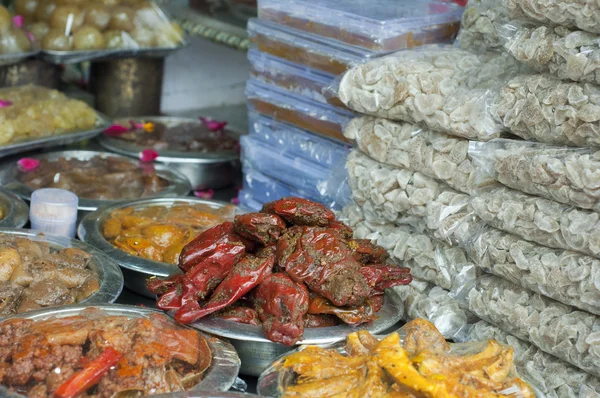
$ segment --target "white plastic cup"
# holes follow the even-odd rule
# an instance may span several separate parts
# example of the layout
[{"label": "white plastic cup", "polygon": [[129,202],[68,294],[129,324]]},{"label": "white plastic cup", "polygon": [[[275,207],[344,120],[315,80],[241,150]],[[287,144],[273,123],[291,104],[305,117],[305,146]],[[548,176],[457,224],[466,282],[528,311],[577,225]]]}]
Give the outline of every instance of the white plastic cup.
[{"label": "white plastic cup", "polygon": [[31,197],[30,210],[30,217],[31,229],[51,234],[73,238],[75,234],[77,219],[78,196],[67,190],[52,188],[42,188],[34,191]]}]

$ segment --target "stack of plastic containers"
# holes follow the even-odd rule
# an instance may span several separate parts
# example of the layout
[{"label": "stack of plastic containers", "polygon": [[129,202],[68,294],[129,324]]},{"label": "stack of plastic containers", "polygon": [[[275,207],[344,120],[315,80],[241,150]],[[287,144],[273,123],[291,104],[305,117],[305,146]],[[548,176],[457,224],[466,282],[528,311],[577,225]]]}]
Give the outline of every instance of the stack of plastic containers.
[{"label": "stack of plastic containers", "polygon": [[335,98],[327,98],[325,89],[334,83],[336,76],[343,73],[352,66],[391,52],[432,43],[452,42],[459,28],[462,8],[451,3],[425,0],[258,0],[259,19],[250,20],[248,26],[249,34],[253,47],[248,54],[252,72],[246,88],[250,119],[250,135],[242,139],[242,154],[244,170],[244,188],[240,195],[240,203],[254,210],[266,202],[288,195],[303,196],[332,206],[339,205],[339,190],[335,202],[330,190],[322,189],[323,182],[331,179],[331,173],[342,166],[347,152],[347,144],[343,135],[343,128],[355,115]]}]

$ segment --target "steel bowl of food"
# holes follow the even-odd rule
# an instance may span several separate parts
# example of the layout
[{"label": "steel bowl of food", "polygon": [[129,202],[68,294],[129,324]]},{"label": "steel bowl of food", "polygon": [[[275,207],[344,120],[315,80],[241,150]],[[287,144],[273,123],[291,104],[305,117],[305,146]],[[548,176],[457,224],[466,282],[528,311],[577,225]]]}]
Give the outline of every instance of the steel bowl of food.
[{"label": "steel bowl of food", "polygon": [[108,396],[117,397],[137,397],[183,391],[227,391],[234,383],[238,374],[240,360],[232,346],[225,340],[177,325],[159,311],[140,307],[111,304],[96,306],[73,306],[42,310],[13,316],[0,322],[0,335],[12,337],[0,340],[0,346],[5,355],[3,370],[3,383],[0,387],[0,396],[15,397],[31,396],[42,397]]},{"label": "steel bowl of food", "polygon": [[97,139],[103,147],[113,152],[128,156],[137,157],[140,152],[145,149],[154,149],[159,155],[156,161],[165,164],[184,175],[189,179],[194,190],[219,189],[233,184],[236,176],[240,172],[239,151],[239,133],[220,125],[213,126],[209,121],[204,122],[198,119],[174,117],[160,117],[153,116],[137,118],[133,121],[117,121],[120,125],[133,126],[130,131],[115,136],[103,135]]},{"label": "steel bowl of food", "polygon": [[125,276],[125,286],[136,293],[155,298],[154,294],[148,291],[146,285],[147,279],[153,277],[165,277],[177,271],[177,261],[182,248],[203,231],[224,221],[233,219],[237,207],[227,203],[190,197],[180,198],[160,198],[142,199],[114,204],[89,214],[83,219],[78,228],[78,235],[81,240],[97,248],[112,258],[120,265]]},{"label": "steel bowl of food", "polygon": [[124,156],[104,152],[71,150],[51,152],[30,157],[39,163],[33,167],[24,171],[15,160],[5,161],[0,170],[0,182],[4,188],[9,190],[25,200],[30,200],[33,191],[42,188],[59,188],[71,191],[79,197],[79,211],[94,211],[99,208],[116,202],[144,197],[158,197],[181,196],[190,193],[190,185],[187,178],[161,164],[140,162]]},{"label": "steel bowl of food", "polygon": [[49,307],[63,306],[73,304],[102,304],[114,302],[121,293],[123,286],[123,276],[118,265],[102,252],[80,241],[58,236],[45,235],[33,230],[6,228],[0,228],[0,317],[4,317]]},{"label": "steel bowl of food", "polygon": [[8,227],[9,228],[21,228],[27,224],[29,213],[28,205],[20,198],[14,194],[0,187],[0,228]]}]

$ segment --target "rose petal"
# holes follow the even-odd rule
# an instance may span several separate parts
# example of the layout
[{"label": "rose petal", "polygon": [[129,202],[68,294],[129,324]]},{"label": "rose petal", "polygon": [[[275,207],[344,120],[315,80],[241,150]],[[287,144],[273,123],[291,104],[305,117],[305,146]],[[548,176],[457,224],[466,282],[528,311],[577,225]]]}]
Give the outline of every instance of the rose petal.
[{"label": "rose petal", "polygon": [[194,195],[202,199],[209,199],[207,200],[213,199],[214,195],[214,191],[211,189],[207,189],[209,190],[201,191],[194,191]]},{"label": "rose petal", "polygon": [[0,108],[3,108],[8,107],[14,104],[11,101],[3,100],[0,99]]},{"label": "rose petal", "polygon": [[158,158],[159,154],[155,150],[151,149],[146,149],[142,151],[141,150],[139,157],[142,162],[152,162]]},{"label": "rose petal", "polygon": [[144,125],[143,123],[135,123],[135,122],[131,120],[129,121],[132,130],[139,129],[143,129]]},{"label": "rose petal", "polygon": [[228,123],[224,121],[218,121],[203,117],[199,117],[199,118],[205,126],[209,128],[209,130],[213,131],[214,132],[223,130],[223,129]]},{"label": "rose petal", "polygon": [[18,28],[22,28],[24,23],[24,17],[21,15],[15,15],[12,19],[14,25]]},{"label": "rose petal", "polygon": [[37,169],[40,165],[40,161],[36,159],[28,158],[22,158],[17,161],[19,170],[26,172],[31,171]]},{"label": "rose petal", "polygon": [[233,198],[231,199],[231,203],[235,205],[239,205],[240,202],[238,197]]},{"label": "rose petal", "polygon": [[121,125],[113,124],[104,131],[104,134],[108,136],[119,136],[129,131],[126,127]]},{"label": "rose petal", "polygon": [[28,37],[31,42],[35,42],[36,40],[36,39],[33,33],[32,33],[28,31],[26,33]]}]

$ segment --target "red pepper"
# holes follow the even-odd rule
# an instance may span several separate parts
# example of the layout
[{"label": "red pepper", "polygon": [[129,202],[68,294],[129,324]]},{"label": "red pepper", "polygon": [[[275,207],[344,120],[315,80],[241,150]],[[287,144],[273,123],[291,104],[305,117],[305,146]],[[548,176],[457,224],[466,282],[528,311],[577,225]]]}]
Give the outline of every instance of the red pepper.
[{"label": "red pepper", "polygon": [[101,379],[113,366],[117,364],[123,355],[109,346],[95,359],[91,361],[79,372],[74,375],[56,390],[54,396],[57,398],[71,398],[81,394],[98,383]]}]

